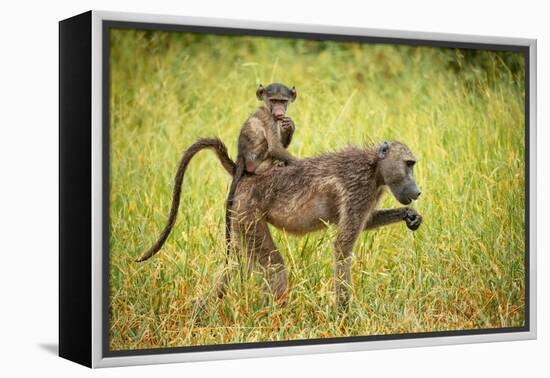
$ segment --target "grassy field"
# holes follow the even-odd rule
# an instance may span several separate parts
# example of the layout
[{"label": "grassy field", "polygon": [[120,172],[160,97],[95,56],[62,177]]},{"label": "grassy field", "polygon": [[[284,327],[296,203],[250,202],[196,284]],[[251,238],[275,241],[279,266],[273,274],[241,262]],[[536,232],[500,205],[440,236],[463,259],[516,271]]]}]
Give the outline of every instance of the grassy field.
[{"label": "grassy field", "polygon": [[[367,45],[260,38],[209,37],[187,34],[122,31],[112,32],[111,68],[110,317],[110,349],[116,350],[314,338],[520,326],[524,324],[525,241],[524,236],[524,109],[522,57],[515,55],[384,45]],[[211,151],[196,155],[185,178],[178,221],[167,243],[158,255],[142,264],[132,262],[156,240],[169,212],[173,179],[180,154],[200,136],[220,136],[235,157],[239,127],[259,104],[255,97],[256,86],[274,81],[296,86],[299,96],[288,112],[298,126],[289,151],[301,158],[353,144],[396,139],[408,144],[419,158],[415,174],[423,194],[415,206],[425,219],[416,234],[399,224],[363,234],[356,245],[353,269],[353,301],[349,311],[338,315],[334,301],[332,244],[334,229],[298,238],[274,230],[274,237],[289,267],[290,293],[288,305],[282,307],[263,299],[256,277],[234,276],[228,296],[201,309],[193,307],[193,299],[212,293],[225,256],[223,230],[224,203],[230,180]],[[382,203],[383,208],[400,206],[389,194]]]}]

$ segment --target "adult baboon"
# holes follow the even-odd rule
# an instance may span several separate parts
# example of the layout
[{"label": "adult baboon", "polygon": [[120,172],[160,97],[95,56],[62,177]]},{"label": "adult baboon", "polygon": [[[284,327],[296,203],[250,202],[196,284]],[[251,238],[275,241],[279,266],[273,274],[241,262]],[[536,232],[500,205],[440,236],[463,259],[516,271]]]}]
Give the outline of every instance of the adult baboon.
[{"label": "adult baboon", "polygon": [[[421,216],[414,210],[407,207],[379,210],[377,206],[387,186],[399,202],[407,206],[420,195],[412,170],[416,159],[408,147],[400,142],[385,142],[380,145],[367,148],[350,147],[338,152],[328,153],[317,157],[300,160],[289,166],[273,168],[268,174],[244,176],[236,187],[232,221],[233,236],[245,245],[247,260],[251,266],[258,262],[266,274],[267,289],[278,299],[284,299],[288,285],[287,271],[281,254],[275,245],[268,228],[268,223],[293,234],[303,234],[322,229],[328,224],[336,224],[338,231],[335,243],[335,288],[339,305],[345,306],[348,302],[351,279],[351,267],[353,247],[358,236],[364,230],[404,221],[409,229],[416,230],[422,222]],[[190,148],[191,154],[185,153],[178,172],[180,190],[184,170],[194,153],[203,148],[214,148],[225,169],[232,175],[234,168],[222,142],[216,139],[200,140]],[[223,295],[228,278],[226,273],[219,284],[218,294]]]},{"label": "adult baboon", "polygon": [[[387,186],[399,202],[407,206],[420,195],[412,170],[416,159],[408,147],[400,142],[391,142],[375,147],[363,149],[351,147],[341,151],[301,160],[290,166],[273,169],[270,174],[260,177],[251,176],[243,178],[235,194],[233,228],[246,247],[248,259],[251,263],[259,263],[266,273],[268,288],[276,298],[285,298],[287,286],[287,271],[281,254],[274,244],[267,223],[293,234],[304,234],[324,228],[328,224],[335,224],[338,230],[335,242],[335,288],[339,304],[344,306],[348,303],[351,280],[352,253],[355,242],[362,231],[404,220],[410,230],[417,230],[423,218],[414,210],[406,207],[394,209],[377,210],[377,206]],[[227,278],[223,278],[218,293],[223,293]]]}]

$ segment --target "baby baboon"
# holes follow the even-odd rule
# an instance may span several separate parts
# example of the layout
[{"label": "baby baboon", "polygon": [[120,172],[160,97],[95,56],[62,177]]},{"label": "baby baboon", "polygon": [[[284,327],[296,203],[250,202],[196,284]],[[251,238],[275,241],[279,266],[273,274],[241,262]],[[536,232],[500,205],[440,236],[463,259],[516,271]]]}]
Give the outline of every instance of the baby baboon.
[{"label": "baby baboon", "polygon": [[260,84],[256,92],[257,99],[265,103],[249,116],[240,131],[238,142],[238,151],[235,170],[226,203],[226,217],[225,222],[227,247],[229,251],[231,229],[230,220],[230,210],[233,204],[233,197],[239,181],[245,173],[254,174],[262,174],[274,165],[282,165],[291,163],[296,160],[286,149],[290,143],[295,129],[295,125],[291,118],[286,116],[288,105],[296,99],[297,93],[294,87],[290,88],[280,83],[273,83],[265,87]]},{"label": "baby baboon", "polygon": [[[232,235],[244,242],[250,269],[257,262],[266,272],[267,289],[278,299],[285,299],[288,284],[287,271],[281,254],[275,246],[267,223],[293,234],[303,234],[322,229],[328,224],[337,225],[338,233],[335,242],[335,288],[339,305],[346,307],[350,296],[352,252],[356,239],[362,231],[402,221],[414,232],[420,225],[423,218],[414,210],[407,207],[392,209],[376,209],[387,186],[398,201],[407,206],[420,195],[413,172],[416,159],[408,147],[400,142],[385,143],[379,146],[363,149],[351,147],[341,151],[298,161],[287,167],[276,167],[265,175],[244,175],[236,191],[232,209],[235,215],[231,219],[234,231]],[[197,142],[186,151],[179,167],[174,190],[173,206],[178,203],[183,174],[189,161],[196,152],[205,148],[214,149],[223,166],[231,176],[235,173],[235,165],[230,159],[222,142],[217,139],[204,139]],[[217,292],[223,296],[228,277],[224,274]],[[146,253],[139,261],[149,258],[152,254]]]},{"label": "baby baboon", "polygon": [[292,163],[295,159],[286,149],[290,143],[295,129],[295,125],[291,118],[286,116],[288,105],[296,99],[297,93],[294,87],[290,88],[278,83],[273,83],[264,88],[260,83],[256,93],[257,99],[265,103],[251,114],[241,129],[238,141],[237,171],[241,170],[249,173],[260,174],[265,172],[277,161],[287,164]]}]

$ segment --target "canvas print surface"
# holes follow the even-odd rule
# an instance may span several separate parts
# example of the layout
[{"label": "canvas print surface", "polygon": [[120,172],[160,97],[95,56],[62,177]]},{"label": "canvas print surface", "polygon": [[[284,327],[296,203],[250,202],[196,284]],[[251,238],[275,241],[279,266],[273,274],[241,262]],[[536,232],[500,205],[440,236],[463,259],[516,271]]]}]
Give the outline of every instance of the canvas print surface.
[{"label": "canvas print surface", "polygon": [[[525,67],[524,53],[478,49],[455,49],[379,43],[112,28],[109,37],[109,140],[108,347],[115,351],[371,336],[520,328],[525,325],[526,226],[525,209]],[[283,149],[297,161],[273,158],[265,173],[244,171],[242,185],[236,199],[242,212],[254,213],[254,223],[237,212],[231,213],[234,239],[226,248],[226,201],[233,177],[210,147],[190,158],[181,184],[181,201],[170,233],[157,254],[142,262],[135,262],[158,240],[170,217],[176,174],[183,154],[201,138],[220,138],[233,162],[238,157],[238,140],[244,123],[262,104],[256,90],[278,82],[296,93],[285,112],[294,130],[291,141]],[[385,218],[375,218],[374,211],[406,208],[399,220],[384,226]],[[295,234],[293,228],[307,219],[318,231]],[[419,189],[401,188],[405,177]],[[227,278],[223,297],[219,293],[219,281]],[[284,138],[280,134],[262,134],[264,138]]]}]

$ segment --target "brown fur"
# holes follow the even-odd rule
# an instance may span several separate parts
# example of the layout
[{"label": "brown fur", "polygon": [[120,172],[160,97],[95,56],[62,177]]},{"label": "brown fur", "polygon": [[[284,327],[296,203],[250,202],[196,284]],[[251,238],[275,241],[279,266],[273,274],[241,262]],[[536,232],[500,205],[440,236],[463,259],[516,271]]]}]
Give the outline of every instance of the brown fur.
[{"label": "brown fur", "polygon": [[244,174],[263,174],[275,165],[279,166],[292,163],[295,159],[286,149],[291,142],[295,127],[293,120],[285,115],[289,104],[296,99],[296,88],[289,88],[282,84],[273,83],[264,88],[261,83],[256,92],[257,98],[265,104],[258,108],[247,120],[241,128],[238,140],[238,153],[236,161],[236,165],[226,203],[226,213],[225,226],[227,250],[229,252],[231,240],[231,231],[230,214],[233,203],[235,190]]},{"label": "brown fur", "polygon": [[[286,298],[287,274],[282,256],[274,244],[267,223],[292,234],[303,234],[322,229],[328,224],[337,225],[338,233],[335,243],[335,288],[339,304],[344,305],[348,304],[351,279],[351,264],[353,247],[358,236],[364,230],[402,221],[412,230],[416,230],[422,221],[420,215],[408,207],[377,211],[377,205],[387,185],[401,203],[408,204],[420,195],[412,173],[412,166],[416,159],[406,145],[394,141],[376,148],[360,149],[352,147],[341,151],[299,161],[290,166],[272,169],[268,175],[244,177],[239,185],[235,194],[232,223],[236,231],[234,237],[239,238],[246,246],[248,259],[251,263],[258,263],[266,272],[268,287],[276,298]],[[223,277],[218,290],[219,295],[223,294],[228,277]]]},{"label": "brown fur", "polygon": [[[349,301],[351,282],[351,267],[353,247],[360,233],[365,230],[403,221],[413,232],[421,225],[422,218],[416,211],[407,207],[392,209],[376,209],[387,186],[401,203],[407,205],[420,195],[414,177],[412,167],[416,159],[408,147],[400,142],[392,142],[364,149],[352,147],[336,152],[298,161],[289,166],[275,167],[265,174],[244,176],[236,188],[231,220],[233,232],[231,236],[236,246],[244,243],[249,269],[258,263],[266,273],[266,289],[278,299],[285,300],[287,292],[288,278],[283,257],[275,245],[267,224],[294,234],[304,234],[322,229],[328,224],[334,224],[338,230],[335,242],[335,289],[339,305],[346,306]],[[223,166],[229,174],[234,174],[234,168],[221,141],[213,139],[199,141],[190,147],[179,167],[176,182],[180,189],[174,189],[174,204],[181,188],[178,177],[182,177],[189,157],[202,148],[214,148]],[[226,270],[218,285],[218,295],[222,296],[225,292],[230,273]],[[153,254],[145,254],[139,261],[149,258]]]}]

